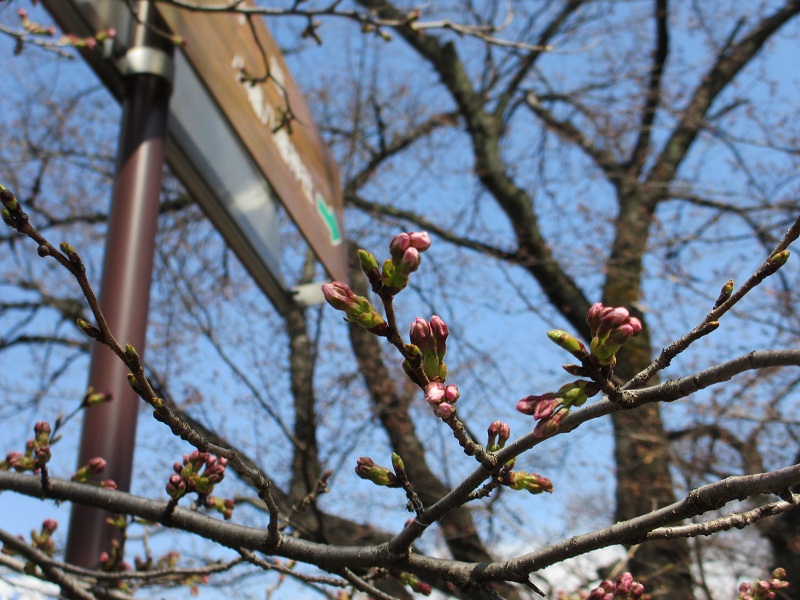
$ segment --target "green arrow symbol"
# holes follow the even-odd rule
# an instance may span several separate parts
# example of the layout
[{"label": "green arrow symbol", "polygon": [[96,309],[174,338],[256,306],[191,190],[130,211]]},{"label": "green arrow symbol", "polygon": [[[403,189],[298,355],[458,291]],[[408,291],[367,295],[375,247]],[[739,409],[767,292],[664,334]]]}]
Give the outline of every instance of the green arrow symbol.
[{"label": "green arrow symbol", "polygon": [[317,211],[329,231],[330,242],[333,246],[340,244],[342,240],[342,236],[334,210],[325,200],[321,194],[316,194],[316,205]]}]

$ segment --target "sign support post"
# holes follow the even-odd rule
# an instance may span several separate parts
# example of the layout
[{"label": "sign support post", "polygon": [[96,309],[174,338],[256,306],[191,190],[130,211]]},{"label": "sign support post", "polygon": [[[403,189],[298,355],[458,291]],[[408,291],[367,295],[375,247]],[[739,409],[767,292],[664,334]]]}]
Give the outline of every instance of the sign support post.
[{"label": "sign support post", "polygon": [[[153,24],[157,13],[149,1],[140,1],[139,6],[139,23],[134,25],[133,41],[126,55],[122,71],[126,77],[116,175],[107,235],[100,296],[100,305],[115,336],[121,344],[130,343],[141,353],[144,348],[154,256],[161,183],[165,157],[168,108],[172,85],[171,42],[153,33],[147,25]],[[99,456],[107,461],[104,477],[115,481],[119,489],[129,491],[131,479],[139,400],[127,382],[127,368],[108,348],[100,344],[93,344],[89,383],[97,392],[111,392],[112,402],[92,407],[85,411],[78,466],[84,466],[92,457]],[[112,513],[75,504],[72,508],[66,552],[66,562],[89,568],[97,567],[101,552],[111,553],[113,539],[121,539],[120,531],[105,523]]]}]

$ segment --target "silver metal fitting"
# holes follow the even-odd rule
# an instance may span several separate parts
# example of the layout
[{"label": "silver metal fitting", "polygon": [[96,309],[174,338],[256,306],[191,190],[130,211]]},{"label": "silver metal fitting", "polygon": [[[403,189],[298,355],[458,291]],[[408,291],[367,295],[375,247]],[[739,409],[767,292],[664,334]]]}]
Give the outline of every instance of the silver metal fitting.
[{"label": "silver metal fitting", "polygon": [[171,82],[174,80],[174,73],[175,69],[173,59],[169,54],[162,50],[155,48],[144,46],[128,49],[125,55],[119,62],[119,66],[120,70],[124,76],[139,74],[150,74],[159,76]]}]

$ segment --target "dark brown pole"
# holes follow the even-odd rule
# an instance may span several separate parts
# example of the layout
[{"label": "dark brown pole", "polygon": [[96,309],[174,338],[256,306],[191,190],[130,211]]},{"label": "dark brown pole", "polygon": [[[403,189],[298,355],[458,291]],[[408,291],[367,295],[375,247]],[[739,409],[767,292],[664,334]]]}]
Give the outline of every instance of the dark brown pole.
[{"label": "dark brown pole", "polygon": [[[141,73],[133,66],[133,73],[127,77],[117,161],[117,170],[107,235],[100,298],[100,303],[113,333],[121,344],[131,343],[141,355],[144,348],[155,245],[161,181],[165,154],[165,139],[171,81],[170,77],[150,72],[145,59]],[[82,466],[95,456],[103,457],[108,463],[102,478],[114,480],[120,490],[130,490],[137,419],[140,401],[127,382],[128,370],[112,351],[97,343],[92,350],[89,383],[96,391],[109,391],[113,397],[112,402],[90,408],[85,412],[78,464]],[[120,539],[119,532],[104,522],[112,513],[73,504],[66,551],[66,562],[86,567],[96,567],[102,552],[111,552],[113,539]],[[140,27],[132,48],[152,50],[152,34]],[[148,3],[141,3],[140,17],[151,18]],[[162,56],[165,45],[163,40],[154,40],[161,46]]]}]

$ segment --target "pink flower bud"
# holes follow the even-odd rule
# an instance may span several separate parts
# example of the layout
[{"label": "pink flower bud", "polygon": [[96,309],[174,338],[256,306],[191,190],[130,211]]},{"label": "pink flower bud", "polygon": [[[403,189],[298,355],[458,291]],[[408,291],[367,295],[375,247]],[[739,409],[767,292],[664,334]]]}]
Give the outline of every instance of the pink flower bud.
[{"label": "pink flower bud", "polygon": [[445,387],[445,400],[451,404],[456,402],[460,397],[460,393],[457,386],[453,384],[450,384]]},{"label": "pink flower bud", "polygon": [[410,327],[410,339],[411,343],[417,346],[423,352],[430,347],[433,340],[433,334],[431,330],[431,327],[427,321],[421,317],[417,317]]},{"label": "pink flower bud", "polygon": [[437,404],[441,402],[445,399],[445,385],[440,382],[432,382],[425,386],[425,399],[430,404]]},{"label": "pink flower bud", "polygon": [[94,457],[88,461],[87,465],[92,473],[99,473],[105,470],[107,464],[105,460],[101,457]]},{"label": "pink flower bud", "polygon": [[407,274],[412,273],[418,269],[421,263],[421,258],[419,252],[416,248],[408,248],[402,256],[400,264],[400,272]]},{"label": "pink flower bud", "polygon": [[42,531],[51,534],[56,530],[58,526],[58,522],[52,519],[46,519],[42,525]]},{"label": "pink flower bud", "polygon": [[397,487],[400,485],[395,474],[391,472],[388,468],[376,465],[369,457],[361,457],[357,460],[357,464],[355,471],[360,478],[369,480],[377,485],[391,487]]},{"label": "pink flower bud", "polygon": [[114,480],[107,479],[109,480],[104,480],[100,482],[100,487],[104,489],[112,490],[113,491],[118,489],[118,487]]},{"label": "pink flower bud", "polygon": [[549,437],[557,433],[561,423],[567,415],[569,411],[567,409],[563,409],[556,412],[550,416],[540,421],[534,429],[534,437],[541,438]]},{"label": "pink flower bud", "polygon": [[49,436],[51,432],[51,427],[48,422],[41,421],[43,422],[37,422],[34,427],[34,431],[37,437],[41,435],[45,435]]},{"label": "pink flower bud", "polygon": [[447,418],[455,411],[455,407],[451,404],[446,402],[442,402],[434,407],[434,412],[435,416],[442,418]]},{"label": "pink flower bud", "polygon": [[390,243],[390,251],[393,261],[399,262],[402,258],[407,249],[411,246],[410,241],[410,237],[408,233],[400,233],[393,238]]},{"label": "pink flower bud", "polygon": [[616,582],[616,587],[617,591],[625,594],[629,594],[632,588],[634,582],[633,577],[630,572],[623,572],[618,578]]},{"label": "pink flower bud", "polygon": [[166,486],[166,491],[169,496],[174,499],[178,499],[182,497],[188,489],[187,482],[179,474],[172,474],[170,477]]},{"label": "pink flower bud", "polygon": [[416,249],[420,252],[427,250],[431,244],[431,240],[427,232],[412,232],[408,234],[410,246]]},{"label": "pink flower bud", "polygon": [[440,317],[433,315],[430,321],[430,327],[434,337],[436,340],[437,350],[437,354],[440,361],[443,359],[446,353],[446,341],[449,335],[449,329],[445,322]]},{"label": "pink flower bud", "polygon": [[339,282],[334,282],[329,284],[324,284],[322,287],[323,294],[325,299],[333,308],[347,312],[357,308],[357,301],[356,296],[346,284]]},{"label": "pink flower bud", "polygon": [[[540,395],[534,395],[528,396],[520,400],[516,405],[516,410],[527,415],[534,415],[536,419],[544,418],[552,413],[552,409],[549,414],[545,412],[544,416],[536,416],[537,414],[537,406],[543,402],[548,403],[553,400],[558,401],[554,393],[547,393]],[[542,414],[542,409],[538,409],[540,415]]]}]

